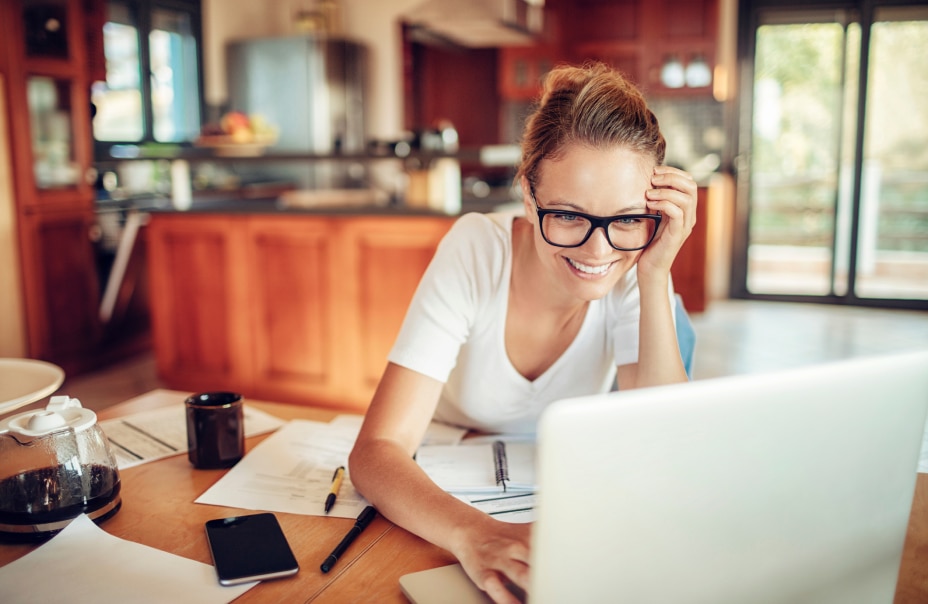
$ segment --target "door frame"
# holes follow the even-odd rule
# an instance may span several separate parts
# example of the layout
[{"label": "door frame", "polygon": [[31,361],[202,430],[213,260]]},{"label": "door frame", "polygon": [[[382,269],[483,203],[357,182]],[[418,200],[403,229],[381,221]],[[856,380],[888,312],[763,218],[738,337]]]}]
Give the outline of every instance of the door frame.
[{"label": "door frame", "polygon": [[[860,297],[855,294],[858,253],[860,194],[862,184],[865,122],[868,84],[871,27],[876,8],[894,6],[928,6],[924,0],[829,0],[809,3],[798,0],[739,0],[737,48],[737,63],[739,67],[738,105],[732,115],[728,140],[732,155],[727,160],[735,180],[735,200],[731,255],[730,298],[743,299],[924,310],[928,310],[928,300]],[[747,286],[750,204],[750,157],[753,111],[754,66],[756,31],[764,14],[779,13],[785,16],[820,13],[826,11],[844,10],[851,12],[861,27],[861,46],[858,79],[853,168],[851,191],[851,229],[849,233],[847,294],[836,294],[833,289],[829,294],[778,294],[749,292]],[[831,272],[833,284],[835,259],[833,255]]]}]

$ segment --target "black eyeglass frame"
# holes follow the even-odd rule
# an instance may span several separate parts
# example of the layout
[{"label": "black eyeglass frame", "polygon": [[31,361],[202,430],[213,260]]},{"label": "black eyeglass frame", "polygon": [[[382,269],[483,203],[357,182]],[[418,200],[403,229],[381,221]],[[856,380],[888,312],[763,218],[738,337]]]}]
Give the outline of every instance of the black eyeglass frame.
[{"label": "black eyeglass frame", "polygon": [[[540,208],[535,197],[534,187],[530,184],[530,192],[538,217],[539,230],[545,242],[552,246],[564,248],[575,248],[584,245],[597,228],[602,228],[608,244],[618,251],[637,251],[645,249],[653,242],[663,217],[659,214],[626,214],[607,217],[601,217],[573,211],[544,209]],[[549,240],[543,229],[542,224],[546,215],[554,215],[580,217],[589,221],[590,227],[585,237],[579,243],[568,245],[556,243]],[[654,228],[647,242],[638,247],[626,248],[615,245],[611,240],[608,229],[609,223],[619,219],[646,219],[654,221]]]}]

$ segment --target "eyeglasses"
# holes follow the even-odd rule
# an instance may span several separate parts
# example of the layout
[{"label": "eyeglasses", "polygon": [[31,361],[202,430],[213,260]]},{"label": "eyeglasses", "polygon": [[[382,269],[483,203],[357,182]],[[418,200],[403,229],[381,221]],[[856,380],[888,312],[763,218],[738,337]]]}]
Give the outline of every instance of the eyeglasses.
[{"label": "eyeglasses", "polygon": [[559,247],[572,248],[582,246],[589,238],[596,228],[602,228],[608,242],[614,249],[621,251],[636,251],[646,248],[653,240],[661,220],[661,214],[625,214],[607,217],[600,217],[573,211],[543,209],[538,206],[533,187],[530,185],[530,191],[537,213],[542,236],[548,244]]}]

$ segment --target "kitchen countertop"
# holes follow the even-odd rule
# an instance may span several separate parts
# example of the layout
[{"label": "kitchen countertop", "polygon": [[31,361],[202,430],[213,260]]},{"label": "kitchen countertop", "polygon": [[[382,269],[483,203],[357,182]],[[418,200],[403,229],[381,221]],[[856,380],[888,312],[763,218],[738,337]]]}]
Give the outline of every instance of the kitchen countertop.
[{"label": "kitchen countertop", "polygon": [[234,197],[218,197],[211,195],[204,198],[195,198],[189,209],[181,209],[173,206],[170,199],[165,197],[148,197],[118,202],[110,201],[98,204],[98,211],[116,211],[135,210],[157,214],[161,213],[210,214],[220,213],[239,214],[258,213],[328,215],[355,215],[442,216],[457,215],[473,212],[488,213],[499,207],[498,200],[476,199],[463,199],[461,210],[458,214],[450,214],[423,207],[411,207],[392,203],[387,205],[321,205],[317,207],[285,207],[276,197],[245,199]]}]

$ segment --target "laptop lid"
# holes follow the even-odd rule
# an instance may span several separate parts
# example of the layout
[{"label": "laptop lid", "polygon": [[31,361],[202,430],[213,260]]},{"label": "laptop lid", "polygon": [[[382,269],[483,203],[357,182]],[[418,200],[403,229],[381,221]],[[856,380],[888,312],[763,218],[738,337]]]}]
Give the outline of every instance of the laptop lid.
[{"label": "laptop lid", "polygon": [[763,603],[768,602],[863,603],[892,602],[909,515],[928,405],[928,352],[838,362],[774,373],[746,375],[559,401],[547,410],[540,421],[538,461],[539,504],[533,529],[530,602],[558,602]]}]

